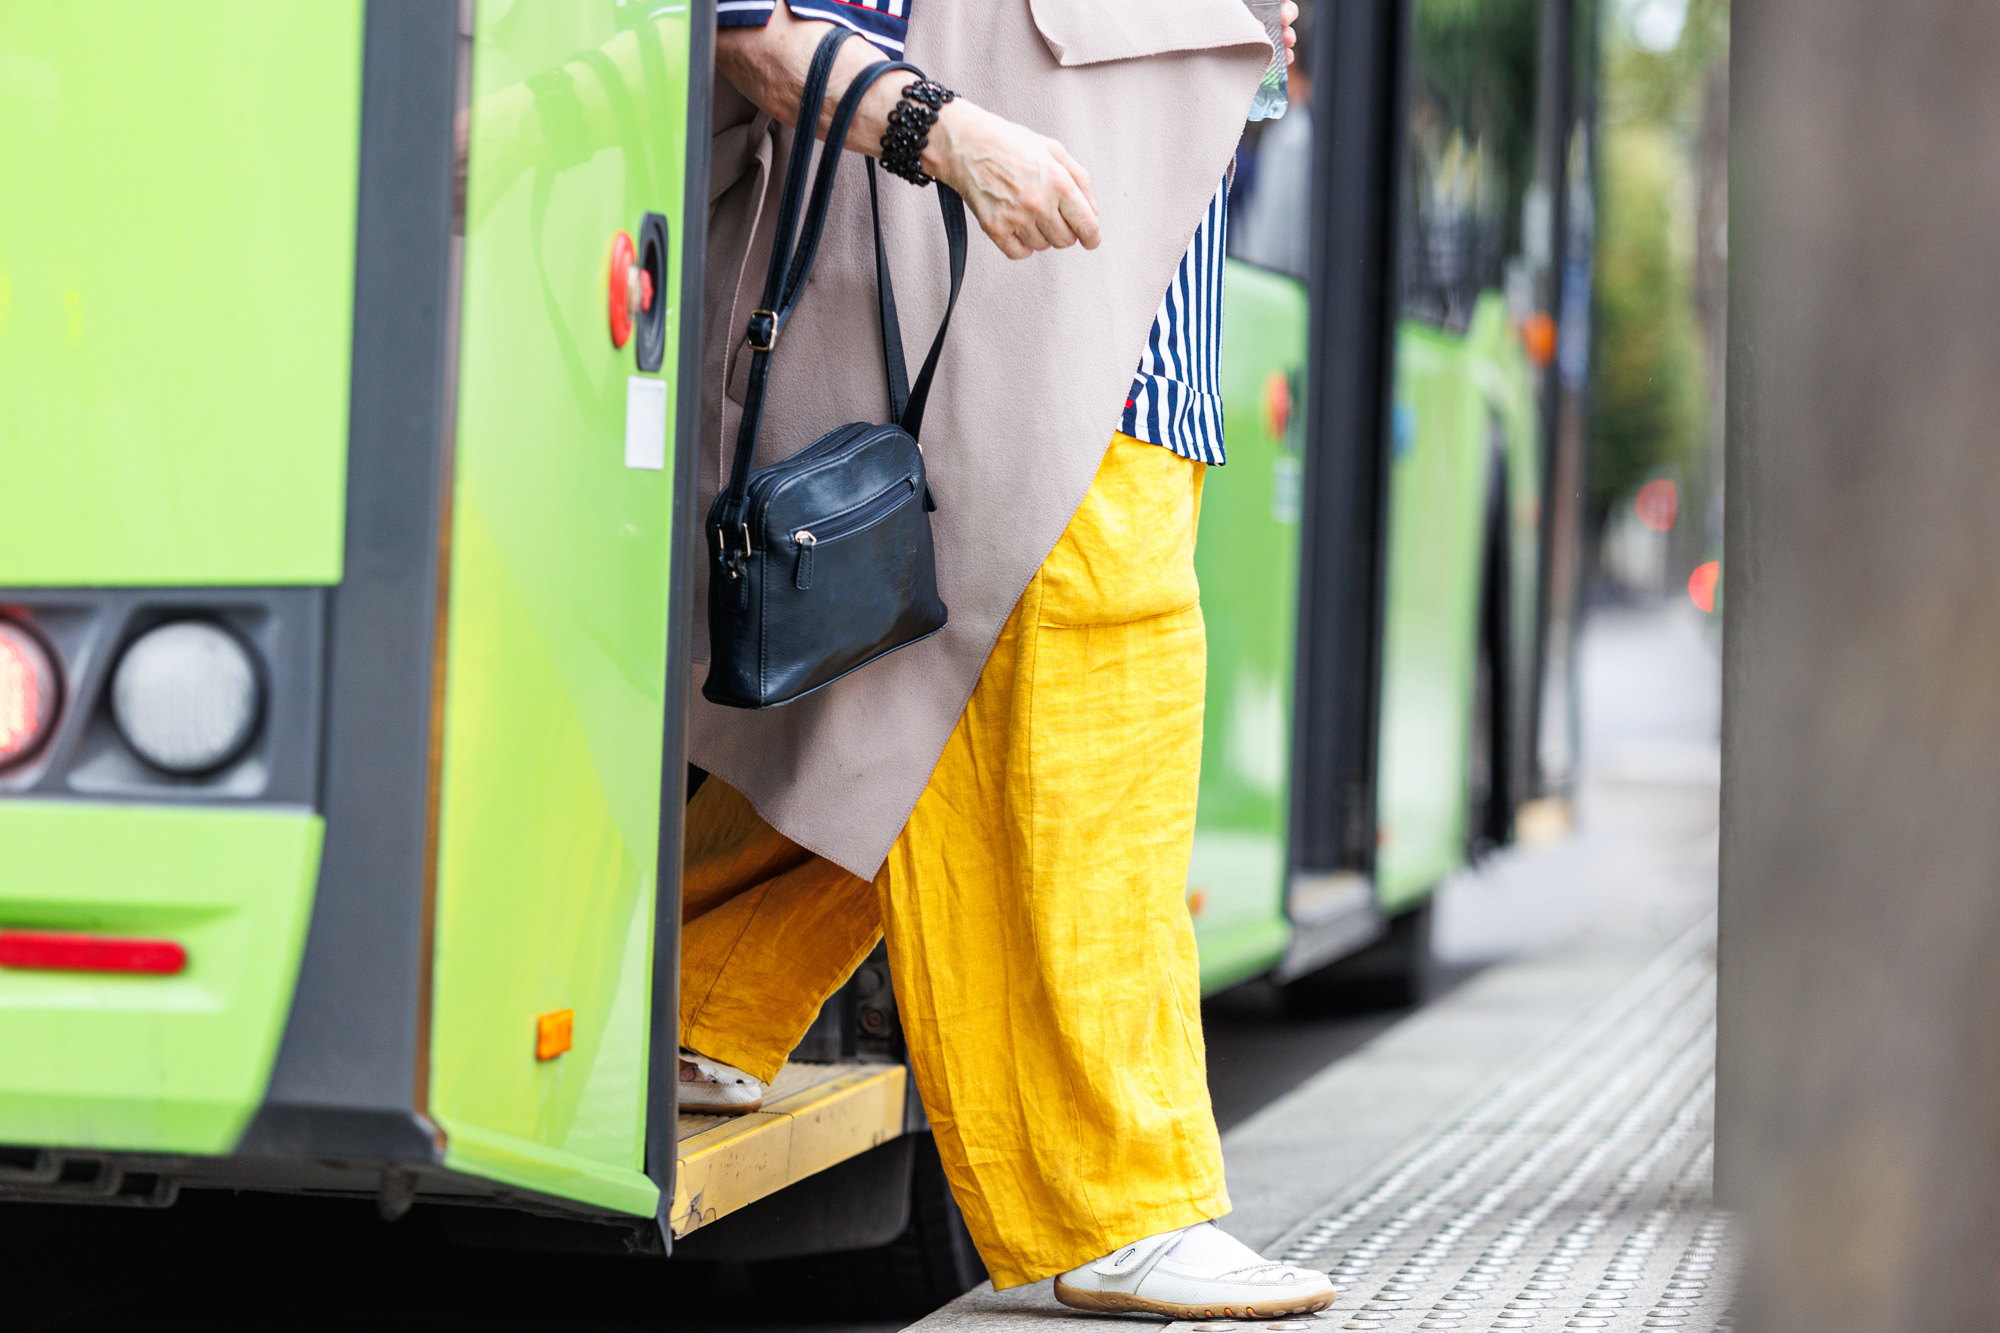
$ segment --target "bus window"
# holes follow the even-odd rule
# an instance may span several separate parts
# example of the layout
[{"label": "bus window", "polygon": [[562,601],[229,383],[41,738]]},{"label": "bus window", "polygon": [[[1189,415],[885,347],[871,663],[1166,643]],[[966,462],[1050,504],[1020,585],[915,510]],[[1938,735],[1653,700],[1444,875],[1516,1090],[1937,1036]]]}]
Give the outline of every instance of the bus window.
[{"label": "bus window", "polygon": [[1489,0],[1472,6],[1453,0],[1417,0],[1414,28],[1414,55],[1404,147],[1402,228],[1400,246],[1403,315],[1456,332],[1465,331],[1480,293],[1499,289],[1513,294],[1525,277],[1522,260],[1534,166],[1537,68],[1541,13],[1540,0]]}]

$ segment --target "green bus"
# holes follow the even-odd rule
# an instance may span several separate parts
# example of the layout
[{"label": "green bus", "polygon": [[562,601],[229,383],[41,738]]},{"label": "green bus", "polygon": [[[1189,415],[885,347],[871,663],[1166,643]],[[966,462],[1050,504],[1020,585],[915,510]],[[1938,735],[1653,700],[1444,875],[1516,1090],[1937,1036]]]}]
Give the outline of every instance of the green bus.
[{"label": "green bus", "polygon": [[1355,4],[1309,3],[1291,113],[1250,129],[1233,191],[1223,355],[1230,467],[1209,479],[1197,558],[1210,634],[1208,733],[1190,898],[1210,990],[1267,973],[1296,990],[1414,1002],[1428,984],[1430,893],[1483,850],[1513,839],[1518,815],[1536,833],[1565,822],[1571,758],[1568,665],[1575,609],[1591,252],[1589,142],[1595,22],[1591,0],[1426,0]]},{"label": "green bus", "polygon": [[[124,0],[0,0],[0,336],[0,457],[13,499],[0,543],[0,1211],[76,1202],[166,1209],[186,1190],[249,1190],[371,1198],[390,1220],[419,1204],[459,1241],[764,1261],[838,1252],[851,1279],[935,1304],[978,1277],[902,1062],[892,985],[879,955],[831,1000],[759,1113],[726,1121],[677,1115],[673,1069],[678,918],[688,580],[713,18],[710,0],[213,0],[158,23]],[[1561,786],[1559,698],[1574,577],[1564,574],[1588,279],[1587,0],[1322,0],[1295,109],[1248,139],[1237,182],[1225,356],[1230,465],[1209,479],[1199,560],[1211,642],[1209,729],[1190,894],[1208,990],[1266,974],[1308,995],[1358,983],[1421,991],[1429,891]],[[1533,334],[1562,303],[1554,368]]]}]

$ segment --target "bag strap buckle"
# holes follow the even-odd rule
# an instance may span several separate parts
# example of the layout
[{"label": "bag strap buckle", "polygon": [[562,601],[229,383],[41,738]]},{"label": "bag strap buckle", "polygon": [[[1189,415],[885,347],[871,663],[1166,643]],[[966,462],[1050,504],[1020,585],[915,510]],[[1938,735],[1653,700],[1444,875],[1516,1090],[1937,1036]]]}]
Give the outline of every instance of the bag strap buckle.
[{"label": "bag strap buckle", "polygon": [[748,345],[752,351],[768,353],[773,349],[779,330],[778,318],[775,312],[765,309],[757,309],[750,316],[747,338]]}]

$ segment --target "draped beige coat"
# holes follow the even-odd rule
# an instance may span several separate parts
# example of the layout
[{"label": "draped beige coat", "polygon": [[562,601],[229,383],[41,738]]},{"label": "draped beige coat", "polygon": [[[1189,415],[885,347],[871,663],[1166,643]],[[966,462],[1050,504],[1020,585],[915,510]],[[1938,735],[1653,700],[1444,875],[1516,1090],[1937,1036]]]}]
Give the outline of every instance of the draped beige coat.
[{"label": "draped beige coat", "polygon": [[[1271,46],[1241,0],[924,0],[912,17],[906,59],[988,109],[1060,140],[1091,175],[1104,241],[1010,262],[974,227],[964,289],[927,412],[922,443],[939,509],[933,517],[940,591],[951,615],[946,629],[790,705],[753,713],[691,699],[689,759],[743,792],[778,831],[862,877],[872,879],[920,796],[1012,608],[1080,505],[1112,436],[1158,305],[1230,160]],[[778,461],[843,422],[887,417],[864,169],[852,154],[843,163],[815,273],[774,355],[757,465]],[[715,112],[706,290],[700,516],[727,476],[747,370],[744,326],[761,293],[790,134],[721,82]],[[944,308],[947,260],[935,195],[883,175],[884,224],[912,374]],[[696,569],[695,680],[706,676],[706,535],[688,534]]]}]

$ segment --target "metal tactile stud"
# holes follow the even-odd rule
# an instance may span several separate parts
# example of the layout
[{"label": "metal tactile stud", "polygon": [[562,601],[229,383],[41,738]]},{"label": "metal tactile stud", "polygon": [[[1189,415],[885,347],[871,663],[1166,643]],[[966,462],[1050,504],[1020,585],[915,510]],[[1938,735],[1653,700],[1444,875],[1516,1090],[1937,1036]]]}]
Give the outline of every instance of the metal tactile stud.
[{"label": "metal tactile stud", "polygon": [[1193,1327],[1196,1333],[1234,1333],[1238,1326],[1231,1322],[1211,1322],[1195,1324]]}]

